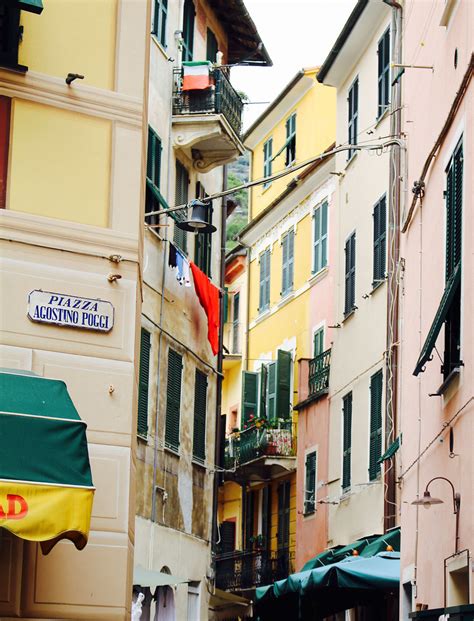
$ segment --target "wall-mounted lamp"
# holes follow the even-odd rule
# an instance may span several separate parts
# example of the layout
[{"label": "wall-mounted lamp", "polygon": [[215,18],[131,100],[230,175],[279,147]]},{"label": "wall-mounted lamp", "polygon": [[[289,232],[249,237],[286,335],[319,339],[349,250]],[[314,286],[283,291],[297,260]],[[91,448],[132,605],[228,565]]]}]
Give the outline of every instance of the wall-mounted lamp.
[{"label": "wall-mounted lamp", "polygon": [[192,208],[191,218],[177,223],[178,228],[189,232],[198,233],[212,233],[216,231],[216,227],[209,222],[207,216],[207,210],[212,209],[211,202],[203,202],[197,199],[190,202],[187,206]]},{"label": "wall-mounted lamp", "polygon": [[422,498],[419,498],[411,502],[412,505],[422,506],[429,510],[431,505],[445,503],[441,498],[432,497],[428,489],[431,483],[436,480],[444,480],[451,486],[453,497],[453,503],[454,513],[456,516],[455,550],[455,554],[458,554],[459,540],[459,516],[461,500],[461,494],[455,491],[454,486],[450,480],[442,476],[438,476],[430,480],[427,484]]},{"label": "wall-mounted lamp", "polygon": [[84,79],[85,76],[77,73],[68,73],[65,79],[66,84],[69,85],[75,80],[78,79]]}]

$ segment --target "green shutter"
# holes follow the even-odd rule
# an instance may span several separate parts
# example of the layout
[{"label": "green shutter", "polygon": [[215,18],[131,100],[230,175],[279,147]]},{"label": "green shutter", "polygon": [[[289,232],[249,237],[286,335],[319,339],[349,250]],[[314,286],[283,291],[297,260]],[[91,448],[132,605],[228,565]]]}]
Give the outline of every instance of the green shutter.
[{"label": "green shutter", "polygon": [[267,384],[266,413],[269,420],[276,418],[276,375],[277,363],[273,362],[267,365],[268,369]]},{"label": "green shutter", "polygon": [[263,547],[265,550],[269,550],[271,546],[271,518],[272,514],[271,509],[271,485],[266,485],[262,491],[262,531]]},{"label": "green shutter", "polygon": [[251,413],[255,417],[257,416],[258,374],[254,372],[242,371],[242,424],[248,423]]},{"label": "green shutter", "polygon": [[148,400],[149,378],[151,336],[149,332],[143,328],[141,329],[140,352],[139,377],[138,398],[137,433],[143,437],[147,437],[148,425]]},{"label": "green shutter", "polygon": [[277,355],[276,382],[277,386],[276,401],[276,413],[278,418],[288,419],[290,415],[291,394],[290,396],[291,381],[292,353],[281,350],[278,350]]},{"label": "green shutter", "polygon": [[229,288],[225,287],[224,297],[223,308],[223,322],[227,324],[228,318],[229,298],[229,294],[228,289]]},{"label": "green shutter", "polygon": [[266,418],[266,402],[267,396],[268,374],[268,365],[262,365],[259,372],[260,382],[260,390],[259,394],[260,398],[259,417]]},{"label": "green shutter", "polygon": [[193,59],[194,26],[195,16],[195,10],[193,0],[185,0],[184,4],[183,19],[183,42],[182,61],[192,61]]},{"label": "green shutter", "polygon": [[344,314],[346,315],[352,312],[355,304],[355,231],[346,242],[345,247],[345,303]]},{"label": "green shutter", "polygon": [[206,50],[206,59],[212,63],[216,63],[216,58],[218,50],[218,43],[213,31],[208,28],[207,27]]},{"label": "green shutter", "polygon": [[374,207],[373,216],[373,237],[374,241],[373,252],[373,286],[376,286],[380,281],[384,280],[385,275],[386,253],[386,198],[384,195]]},{"label": "green shutter", "polygon": [[166,411],[165,436],[165,445],[173,450],[178,450],[180,443],[180,412],[181,392],[182,370],[182,356],[173,350],[169,348],[168,361],[167,396]]},{"label": "green shutter", "polygon": [[324,352],[324,328],[321,328],[314,333],[313,346],[313,357],[315,358]]},{"label": "green shutter", "polygon": [[279,549],[289,547],[289,535],[290,513],[290,497],[291,485],[290,481],[285,481],[278,486],[278,526],[277,541]]},{"label": "green shutter", "polygon": [[328,204],[326,200],[324,203],[314,211],[313,215],[314,221],[314,242],[313,273],[316,273],[327,265],[327,246],[328,224]]},{"label": "green shutter", "polygon": [[252,543],[251,538],[253,537],[254,525],[255,497],[255,492],[248,491],[244,487],[245,493],[245,500],[244,504],[245,512],[245,550],[252,550]]},{"label": "green shutter", "polygon": [[38,14],[42,13],[43,7],[42,0],[18,0],[18,7],[22,10]]},{"label": "green shutter", "polygon": [[[187,169],[176,159],[176,172],[175,195],[175,205],[188,204],[189,180],[189,175]],[[173,241],[185,254],[187,251],[187,232],[179,228],[175,224],[174,229]],[[183,209],[174,213],[174,218],[176,222],[187,218],[187,211],[184,207]]]},{"label": "green shutter", "polygon": [[462,196],[463,174],[463,147],[462,142],[457,148],[450,163],[447,173],[446,208],[446,279],[450,277],[456,266],[460,263],[461,259],[462,219]]},{"label": "green shutter", "polygon": [[200,462],[205,462],[206,432],[206,415],[207,393],[207,376],[196,368],[195,379],[194,416],[193,439],[193,457]]},{"label": "green shutter", "polygon": [[284,295],[293,289],[293,273],[294,251],[294,231],[290,230],[282,237],[282,295]]},{"label": "green shutter", "polygon": [[351,453],[352,431],[352,392],[346,395],[343,399],[343,463],[342,486],[343,490],[349,489],[351,485]]},{"label": "green shutter", "polygon": [[220,544],[220,553],[227,553],[231,552],[235,550],[236,530],[236,521],[223,521],[219,527],[221,543]]},{"label": "green shutter", "polygon": [[458,264],[449,278],[434,319],[416,365],[413,375],[417,376],[423,370],[426,363],[430,360],[432,352],[435,346],[438,335],[445,320],[455,295],[460,285],[461,277],[461,266]]},{"label": "green shutter", "polygon": [[370,388],[370,430],[369,453],[369,480],[375,480],[379,474],[380,468],[379,460],[382,453],[382,395],[383,373],[379,371],[371,377]]},{"label": "green shutter", "polygon": [[269,307],[270,299],[270,260],[271,256],[270,249],[266,249],[260,256],[260,272],[259,295],[259,312],[265,310]]},{"label": "green shutter", "polygon": [[305,479],[304,502],[304,513],[307,514],[314,513],[316,501],[316,452],[307,453],[305,463]]}]

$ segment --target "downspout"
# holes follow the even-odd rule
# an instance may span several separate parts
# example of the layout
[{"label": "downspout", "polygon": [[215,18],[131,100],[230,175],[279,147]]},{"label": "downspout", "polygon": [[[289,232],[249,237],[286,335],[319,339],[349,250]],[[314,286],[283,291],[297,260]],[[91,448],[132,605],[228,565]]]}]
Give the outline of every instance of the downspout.
[{"label": "downspout", "polygon": [[[390,153],[387,264],[388,285],[387,290],[387,312],[385,398],[385,438],[387,448],[397,437],[398,425],[397,419],[398,397],[399,301],[400,234],[401,180],[401,145],[393,144]],[[385,462],[384,483],[384,531],[396,526],[398,514],[395,465]],[[392,7],[393,62],[400,64],[402,55],[402,6],[393,0],[384,0],[385,3]],[[401,86],[400,77],[392,83],[391,94],[391,109],[390,134],[401,139]]]},{"label": "downspout", "polygon": [[[213,493],[212,529],[211,544],[211,561],[214,579],[216,575],[216,558],[217,546],[219,542],[218,519],[218,495],[221,478],[219,468],[222,467],[221,458],[221,453],[223,437],[221,407],[222,409],[222,397],[223,343],[224,325],[223,321],[224,313],[224,297],[223,293],[225,285],[225,265],[226,231],[227,212],[226,197],[222,198],[221,212],[220,267],[219,284],[222,294],[220,298],[220,316],[218,340],[217,368],[216,383],[216,408],[215,412],[216,424],[215,443]],[[224,165],[222,187],[224,192],[227,188],[227,165]]]}]

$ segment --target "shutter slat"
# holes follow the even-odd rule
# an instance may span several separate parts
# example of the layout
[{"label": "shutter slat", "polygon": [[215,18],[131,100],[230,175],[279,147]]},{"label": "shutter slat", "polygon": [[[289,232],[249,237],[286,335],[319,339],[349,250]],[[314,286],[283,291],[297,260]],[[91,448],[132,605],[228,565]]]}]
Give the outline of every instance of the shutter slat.
[{"label": "shutter slat", "polygon": [[258,374],[254,372],[244,371],[242,373],[242,423],[244,424],[248,422],[251,414],[257,417],[258,389]]},{"label": "shutter slat", "polygon": [[343,464],[342,485],[343,491],[351,487],[351,452],[352,430],[352,392],[346,395],[343,399]]},{"label": "shutter slat", "polygon": [[291,397],[290,392],[291,376],[292,354],[286,351],[278,350],[277,355],[276,378],[276,413],[278,418],[288,419],[290,416]]},{"label": "shutter slat", "polygon": [[369,480],[376,479],[380,471],[380,465],[378,461],[382,453],[382,396],[383,374],[381,370],[371,377],[370,388],[370,429],[369,452]]},{"label": "shutter slat", "polygon": [[267,401],[266,408],[267,416],[269,420],[276,418],[276,371],[277,363],[273,362],[268,364],[267,387]]},{"label": "shutter slat", "polygon": [[166,446],[174,450],[178,450],[180,443],[180,411],[181,393],[182,371],[182,356],[170,348],[168,356],[167,402],[166,407],[165,442]]},{"label": "shutter slat", "polygon": [[196,368],[195,377],[194,419],[193,436],[193,457],[201,462],[205,462],[206,432],[206,416],[207,394],[207,376]]},{"label": "shutter slat", "polygon": [[146,437],[148,429],[148,402],[149,380],[150,355],[151,343],[151,336],[149,332],[143,328],[141,329],[140,352],[139,379],[138,401],[137,430],[138,435]]}]

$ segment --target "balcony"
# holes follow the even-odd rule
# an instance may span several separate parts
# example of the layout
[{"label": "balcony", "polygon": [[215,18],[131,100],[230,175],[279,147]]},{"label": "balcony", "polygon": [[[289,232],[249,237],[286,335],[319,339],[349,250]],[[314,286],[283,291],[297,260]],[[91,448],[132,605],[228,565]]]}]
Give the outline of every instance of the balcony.
[{"label": "balcony", "polygon": [[330,365],[331,357],[331,349],[329,349],[312,359],[303,359],[299,360],[299,372],[300,382],[298,394],[299,394],[299,403],[293,407],[296,411],[314,401],[328,394],[329,390]]},{"label": "balcony", "polygon": [[[296,466],[296,440],[292,429],[293,425],[292,420],[280,424],[278,429],[254,425],[238,433],[234,434],[226,441],[225,450],[225,469],[234,471],[234,479],[257,480],[263,480],[276,477],[281,474],[295,470]],[[226,473],[226,478],[230,478]]]},{"label": "balcony", "polygon": [[240,591],[270,584],[275,581],[285,578],[294,571],[293,554],[287,548],[274,551],[261,550],[253,551],[238,551],[217,555],[216,560],[216,586],[222,590],[235,591]]},{"label": "balcony", "polygon": [[211,88],[197,90],[182,90],[183,76],[181,68],[174,70],[173,113],[173,141],[176,149],[181,149],[186,156],[193,161],[194,168],[200,172],[207,172],[214,168],[231,162],[244,153],[245,149],[240,139],[243,102],[229,81],[228,73],[224,68],[216,67],[210,70]]}]

